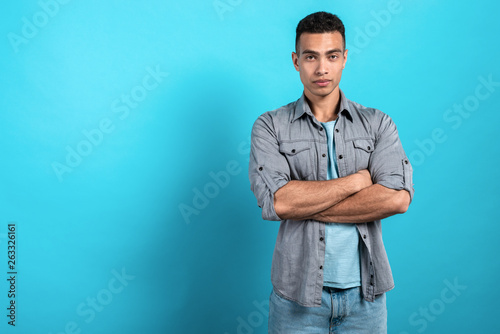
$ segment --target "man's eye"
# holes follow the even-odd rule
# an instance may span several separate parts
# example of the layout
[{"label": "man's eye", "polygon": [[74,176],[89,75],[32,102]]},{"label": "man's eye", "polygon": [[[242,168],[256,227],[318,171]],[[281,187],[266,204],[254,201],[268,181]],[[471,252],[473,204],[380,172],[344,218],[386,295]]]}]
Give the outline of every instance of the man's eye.
[{"label": "man's eye", "polygon": [[313,60],[314,58],[314,56],[310,55],[305,57],[307,58],[305,59],[309,60]]},{"label": "man's eye", "polygon": [[330,58],[332,59],[336,59],[339,57],[336,55],[331,55]]}]

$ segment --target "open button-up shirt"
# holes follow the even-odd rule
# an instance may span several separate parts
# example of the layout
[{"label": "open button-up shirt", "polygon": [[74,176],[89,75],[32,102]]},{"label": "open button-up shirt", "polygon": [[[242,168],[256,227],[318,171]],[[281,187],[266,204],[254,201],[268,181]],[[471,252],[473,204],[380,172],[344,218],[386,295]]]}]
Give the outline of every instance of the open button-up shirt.
[{"label": "open button-up shirt", "polygon": [[[323,284],[323,269],[325,254],[325,223],[314,220],[281,220],[274,210],[274,193],[291,180],[327,180],[328,157],[327,138],[322,126],[313,114],[303,94],[300,99],[278,109],[264,113],[255,122],[252,129],[249,175],[252,190],[262,211],[262,217],[266,220],[281,221],[272,260],[271,281],[276,292],[285,298],[307,307],[320,307]],[[334,133],[339,177],[343,177],[364,169],[369,169],[374,184],[379,184],[395,190],[407,189],[413,199],[412,167],[402,147],[396,127],[390,117],[377,109],[368,108],[347,99],[340,90],[340,107]],[[381,220],[356,224],[360,237],[360,256],[362,289],[364,300],[373,301],[376,296],[392,289],[394,285],[392,274],[382,239]]]}]

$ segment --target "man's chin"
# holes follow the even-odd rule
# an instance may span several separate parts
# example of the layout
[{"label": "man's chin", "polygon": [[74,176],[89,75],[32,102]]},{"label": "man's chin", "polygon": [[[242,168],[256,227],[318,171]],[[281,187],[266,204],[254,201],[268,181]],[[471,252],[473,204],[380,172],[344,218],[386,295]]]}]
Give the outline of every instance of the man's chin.
[{"label": "man's chin", "polygon": [[334,90],[335,89],[331,89],[331,87],[324,87],[322,88],[309,90],[309,93],[312,95],[319,97],[327,97],[331,95]]}]

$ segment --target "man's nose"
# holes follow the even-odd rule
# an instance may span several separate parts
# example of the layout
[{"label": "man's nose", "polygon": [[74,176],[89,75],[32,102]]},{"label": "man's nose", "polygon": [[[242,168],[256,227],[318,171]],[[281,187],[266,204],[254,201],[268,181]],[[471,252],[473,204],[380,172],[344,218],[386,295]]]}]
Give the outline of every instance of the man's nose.
[{"label": "man's nose", "polygon": [[318,61],[318,65],[316,70],[316,74],[319,75],[323,75],[328,74],[327,62],[326,61],[324,58],[320,58]]}]

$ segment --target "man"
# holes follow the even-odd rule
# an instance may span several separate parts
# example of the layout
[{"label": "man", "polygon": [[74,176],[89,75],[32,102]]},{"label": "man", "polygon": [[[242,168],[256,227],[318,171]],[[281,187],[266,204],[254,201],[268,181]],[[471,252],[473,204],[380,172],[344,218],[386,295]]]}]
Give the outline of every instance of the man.
[{"label": "man", "polygon": [[273,288],[270,298],[269,333],[387,333],[387,317],[385,293],[395,287],[382,239],[381,219],[406,211],[413,197],[412,168],[401,145],[396,128],[390,117],[378,110],[365,107],[347,99],[339,87],[348,52],[345,47],[345,33],[343,24],[337,16],[319,11],[308,16],[299,22],[296,32],[296,52],[291,53],[294,66],[299,73],[305,91],[300,99],[278,109],[262,114],[255,122],[252,129],[249,178],[264,219],[281,221],[273,257],[271,277]]}]

